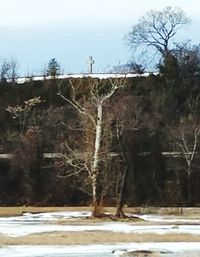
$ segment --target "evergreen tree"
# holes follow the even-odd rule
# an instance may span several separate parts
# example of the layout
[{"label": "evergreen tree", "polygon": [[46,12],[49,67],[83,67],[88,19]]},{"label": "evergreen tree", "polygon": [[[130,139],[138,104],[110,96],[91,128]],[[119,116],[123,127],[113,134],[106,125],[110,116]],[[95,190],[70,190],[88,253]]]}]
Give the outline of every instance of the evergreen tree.
[{"label": "evergreen tree", "polygon": [[58,62],[55,58],[53,58],[51,59],[50,60],[48,64],[47,71],[47,75],[48,75],[55,79],[57,75],[61,74],[60,73],[60,68],[61,70],[60,65]]}]

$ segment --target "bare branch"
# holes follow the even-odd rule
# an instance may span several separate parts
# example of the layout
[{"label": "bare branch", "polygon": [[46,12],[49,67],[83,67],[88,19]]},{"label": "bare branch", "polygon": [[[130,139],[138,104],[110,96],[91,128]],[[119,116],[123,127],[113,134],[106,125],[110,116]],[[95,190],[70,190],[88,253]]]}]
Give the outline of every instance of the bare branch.
[{"label": "bare branch", "polygon": [[[86,116],[91,120],[94,125],[96,125],[95,119],[93,117],[89,112],[74,99],[71,100],[63,95],[60,90],[59,88],[59,92],[58,90],[57,95],[61,97],[61,98],[67,102],[77,110],[79,114],[80,113],[82,115]],[[74,98],[74,95],[73,96]]]},{"label": "bare branch", "polygon": [[155,47],[162,55],[164,55],[169,52],[169,45],[172,39],[183,26],[190,23],[190,20],[181,9],[177,8],[167,7],[160,11],[153,10],[148,12],[143,16],[141,18],[137,24],[133,26],[132,31],[128,35],[127,39],[130,46],[136,48],[142,45],[146,45]]}]

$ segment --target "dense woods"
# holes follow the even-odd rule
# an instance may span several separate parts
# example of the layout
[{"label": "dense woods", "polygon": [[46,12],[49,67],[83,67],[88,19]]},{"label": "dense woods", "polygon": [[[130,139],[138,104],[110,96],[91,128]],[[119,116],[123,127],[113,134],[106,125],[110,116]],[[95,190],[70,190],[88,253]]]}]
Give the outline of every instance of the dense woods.
[{"label": "dense woods", "polygon": [[[134,78],[114,79],[94,79],[90,78],[61,80],[55,79],[40,81],[31,81],[20,85],[1,82],[0,89],[1,108],[0,113],[0,144],[2,153],[11,153],[11,159],[0,159],[0,182],[1,186],[0,201],[1,205],[83,205],[92,203],[94,173],[96,177],[96,195],[95,204],[116,205],[121,201],[128,205],[145,205],[198,206],[200,198],[199,183],[200,179],[199,160],[199,142],[200,132],[199,119],[200,83],[199,62],[193,63],[193,59],[189,58],[183,63],[176,56],[168,55],[160,67],[160,75],[151,74],[147,77],[138,76]],[[94,155],[96,144],[95,140],[98,122],[97,111],[100,102],[102,106],[98,152]],[[52,158],[47,158],[44,153],[58,153]]]}]

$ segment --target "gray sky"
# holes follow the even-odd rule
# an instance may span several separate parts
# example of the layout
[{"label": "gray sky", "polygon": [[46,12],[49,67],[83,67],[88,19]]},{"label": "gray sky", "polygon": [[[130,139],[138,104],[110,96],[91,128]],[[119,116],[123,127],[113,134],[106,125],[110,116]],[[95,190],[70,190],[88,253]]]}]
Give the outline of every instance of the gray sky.
[{"label": "gray sky", "polygon": [[98,72],[104,71],[110,67],[120,62],[124,63],[131,58],[131,54],[123,39],[124,35],[131,30],[131,26],[135,24],[141,16],[150,10],[155,9],[159,10],[167,6],[181,7],[192,20],[192,23],[189,28],[181,33],[182,39],[191,39],[195,43],[200,42],[200,33],[198,33],[200,24],[200,1],[198,0],[134,0],[31,0],[0,0],[0,57],[10,58],[12,56],[16,58],[19,62],[21,75],[29,75],[33,73],[39,74],[43,68],[48,62],[48,60],[54,57],[59,61],[64,68],[65,72],[83,72],[87,71],[87,63],[88,56],[92,55],[95,60],[94,70]]}]

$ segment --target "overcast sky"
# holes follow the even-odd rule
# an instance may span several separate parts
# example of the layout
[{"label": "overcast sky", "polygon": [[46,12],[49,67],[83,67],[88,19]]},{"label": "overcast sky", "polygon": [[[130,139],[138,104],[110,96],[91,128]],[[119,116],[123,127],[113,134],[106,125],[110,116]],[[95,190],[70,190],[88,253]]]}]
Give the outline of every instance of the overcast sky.
[{"label": "overcast sky", "polygon": [[123,39],[124,35],[131,30],[131,26],[135,24],[141,16],[150,10],[155,9],[159,10],[167,6],[181,7],[192,20],[192,23],[188,29],[182,32],[183,39],[191,39],[195,44],[200,42],[200,0],[103,0],[0,0],[0,57],[10,58],[12,56],[16,58],[19,62],[21,75],[29,75],[33,73],[41,73],[41,71],[51,58],[56,58],[64,68],[65,72],[87,72],[87,57],[91,55],[95,58],[94,70],[98,72],[104,71],[116,64],[120,62],[125,63],[131,58],[131,54]]}]

